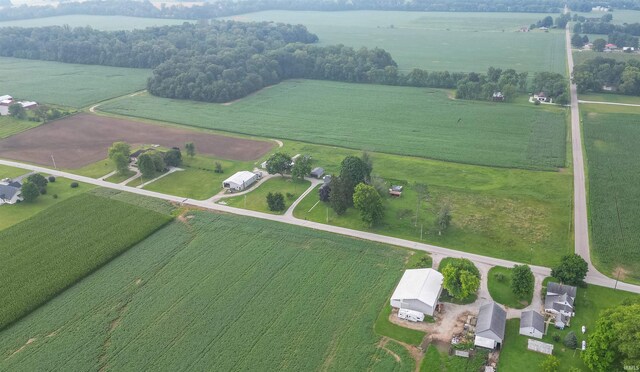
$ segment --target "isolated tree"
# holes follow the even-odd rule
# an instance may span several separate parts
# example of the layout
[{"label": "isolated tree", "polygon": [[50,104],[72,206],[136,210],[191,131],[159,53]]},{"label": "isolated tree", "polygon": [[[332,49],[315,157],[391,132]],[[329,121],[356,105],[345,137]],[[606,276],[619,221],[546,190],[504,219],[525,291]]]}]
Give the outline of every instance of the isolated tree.
[{"label": "isolated tree", "polygon": [[287,153],[277,152],[269,157],[266,163],[266,169],[269,174],[277,174],[284,175],[291,167],[292,158]]},{"label": "isolated tree", "polygon": [[570,331],[565,337],[563,342],[565,346],[572,349],[576,349],[578,346],[578,340],[576,334],[572,331]]},{"label": "isolated tree", "polygon": [[154,178],[156,172],[156,168],[152,156],[147,153],[139,155],[137,165],[138,163],[138,168],[142,174],[145,179],[150,179]]},{"label": "isolated tree", "polygon": [[478,290],[480,283],[480,273],[473,263],[467,259],[452,259],[442,270],[442,274],[444,277],[443,286],[451,296],[457,299],[462,299],[466,298],[474,293]]},{"label": "isolated tree", "polygon": [[556,372],[559,370],[560,366],[560,362],[558,358],[552,355],[549,355],[540,365],[542,371],[547,372]]},{"label": "isolated tree", "polygon": [[185,144],[185,149],[188,156],[193,158],[195,156],[196,150],[195,145],[193,142],[189,142]]},{"label": "isolated tree", "polygon": [[329,197],[329,203],[334,212],[339,215],[343,215],[351,204],[353,202],[350,190],[348,189],[348,185],[339,177],[333,177],[331,183],[331,189]]},{"label": "isolated tree", "polygon": [[361,156],[361,159],[363,162],[368,168],[368,174],[370,174],[373,169],[373,160],[370,155],[369,152],[365,151],[364,150]]},{"label": "isolated tree", "polygon": [[533,293],[535,279],[530,267],[527,265],[515,265],[512,271],[512,279],[511,288],[513,292],[516,296],[521,297],[527,296]]},{"label": "isolated tree", "polygon": [[172,148],[164,154],[164,161],[167,166],[171,166],[176,167],[180,166],[182,163],[182,156],[181,152],[179,148]]},{"label": "isolated tree", "polygon": [[581,48],[584,46],[583,38],[577,33],[573,35],[571,39],[571,43],[574,47]]},{"label": "isolated tree", "polygon": [[126,174],[128,171],[129,163],[129,159],[131,152],[129,144],[122,142],[114,142],[108,151],[108,156],[115,164],[117,172],[122,175]]},{"label": "isolated tree", "polygon": [[10,115],[19,119],[25,119],[26,117],[26,111],[22,105],[18,103],[16,103],[10,105],[8,110]]},{"label": "isolated tree", "polygon": [[355,207],[360,213],[361,218],[363,222],[367,223],[370,227],[378,222],[382,219],[384,212],[384,208],[382,203],[382,199],[374,187],[360,182],[355,188],[353,198],[353,202]]},{"label": "isolated tree", "polygon": [[621,305],[602,311],[594,329],[590,331],[587,343],[588,347],[581,355],[585,363],[591,370],[602,372],[607,371],[622,371],[625,366],[636,366],[640,365],[640,328],[640,301],[636,299],[624,301]]},{"label": "isolated tree", "polygon": [[330,185],[326,185],[324,186],[319,188],[319,197],[320,201],[325,202],[329,202],[330,198],[331,191],[331,187]]},{"label": "isolated tree", "polygon": [[27,181],[25,182],[24,182],[21,188],[21,193],[22,197],[25,202],[32,202],[36,200],[36,199],[40,194],[40,192],[38,186],[33,183]]},{"label": "isolated tree", "polygon": [[423,200],[428,200],[430,195],[429,190],[427,185],[423,183],[416,183],[414,187],[414,189],[416,193],[416,205],[415,226],[419,225],[418,224],[420,207]]},{"label": "isolated tree", "polygon": [[604,51],[607,41],[601,38],[600,38],[593,40],[593,50],[599,52],[600,52]]},{"label": "isolated tree", "polygon": [[588,271],[588,263],[580,256],[576,254],[571,254],[561,257],[561,263],[556,268],[552,269],[551,275],[561,281],[562,283],[572,285],[579,285],[585,278]]},{"label": "isolated tree", "polygon": [[436,221],[436,226],[438,231],[438,235],[442,235],[443,232],[447,230],[450,225],[452,218],[449,204],[444,204],[441,208],[438,214]]},{"label": "isolated tree", "polygon": [[223,171],[223,167],[221,163],[219,162],[215,162],[215,167],[214,172],[217,173],[221,174],[225,171]]},{"label": "isolated tree", "polygon": [[269,192],[266,197],[267,204],[270,211],[284,211],[285,209],[285,203],[283,194],[278,192],[273,193]]},{"label": "isolated tree", "polygon": [[40,174],[36,173],[27,177],[27,181],[36,185],[41,194],[47,193],[46,192],[46,187],[48,183],[48,180],[43,176]]},{"label": "isolated tree", "polygon": [[308,157],[300,156],[296,161],[291,170],[291,174],[292,178],[299,180],[303,180],[311,171],[311,161]]},{"label": "isolated tree", "polygon": [[353,193],[356,186],[360,183],[369,183],[371,169],[369,167],[361,158],[354,156],[346,156],[341,163],[340,172],[340,178],[343,180],[347,187],[349,200],[352,199]]}]

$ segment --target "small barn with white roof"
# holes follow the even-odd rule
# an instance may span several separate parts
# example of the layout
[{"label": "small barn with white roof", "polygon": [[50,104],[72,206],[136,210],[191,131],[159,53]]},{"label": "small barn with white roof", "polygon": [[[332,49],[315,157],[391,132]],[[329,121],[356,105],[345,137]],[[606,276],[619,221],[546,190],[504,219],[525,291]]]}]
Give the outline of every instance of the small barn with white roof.
[{"label": "small barn with white roof", "polygon": [[427,268],[425,269],[414,269],[406,270],[394,292],[391,298],[391,306],[400,309],[406,309],[420,312],[426,315],[433,316],[442,288],[443,278],[442,274],[435,270]]},{"label": "small barn with white roof", "polygon": [[222,187],[235,191],[243,191],[257,181],[259,177],[258,175],[252,172],[246,171],[241,171],[236,173],[227,179],[223,181]]}]

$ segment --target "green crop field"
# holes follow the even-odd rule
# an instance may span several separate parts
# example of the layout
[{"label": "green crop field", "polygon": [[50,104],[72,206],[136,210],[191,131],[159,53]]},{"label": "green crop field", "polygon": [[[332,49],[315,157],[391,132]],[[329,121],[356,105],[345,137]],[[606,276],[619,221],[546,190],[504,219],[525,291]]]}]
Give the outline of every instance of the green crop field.
[{"label": "green crop field", "polygon": [[566,70],[564,35],[561,31],[546,32],[537,31],[524,33],[517,30],[543,18],[548,14],[495,13],[454,13],[383,11],[347,11],[325,12],[297,11],[266,11],[235,16],[227,18],[245,21],[272,21],[305,25],[312,32],[318,35],[321,45],[340,44],[355,47],[379,47],[389,51],[402,70],[407,71],[413,68],[441,71],[485,72],[490,66],[531,72],[550,71],[564,74]]},{"label": "green crop field", "polygon": [[0,119],[0,139],[9,137],[13,135],[38,126],[42,123],[26,120],[19,120],[12,117],[6,116],[2,116]]},{"label": "green crop field", "polygon": [[60,203],[19,224],[13,226],[0,232],[0,240],[3,246],[0,250],[0,296],[3,300],[0,304],[0,330],[44,303],[86,275],[110,260],[144,238],[167,222],[169,217],[134,205],[85,193]]},{"label": "green crop field", "polygon": [[179,25],[185,22],[194,22],[185,20],[169,19],[147,18],[119,16],[71,15],[60,16],[41,18],[0,22],[0,27],[34,27],[57,26],[67,25],[73,28],[90,26],[95,29],[107,31],[140,29],[153,26],[174,25]]},{"label": "green crop field", "polygon": [[592,246],[592,258],[599,269],[610,276],[619,274],[634,282],[640,282],[640,231],[638,224],[640,220],[640,173],[637,168],[640,161],[640,128],[638,124],[640,116],[629,114],[608,114],[588,112],[583,111],[585,146],[587,151],[589,186],[589,203]]},{"label": "green crop field", "polygon": [[[377,348],[380,338],[373,332],[373,323],[401,275],[408,251],[373,243],[278,223],[235,216],[202,212],[190,212],[126,252],[0,334],[0,369],[13,371],[46,369],[63,370],[283,370],[413,370],[413,364],[403,359],[396,362],[392,355]],[[406,357],[396,344],[387,347]]]},{"label": "green crop field", "polygon": [[453,100],[447,97],[447,91],[405,87],[353,84],[306,80],[292,80],[277,85],[230,105],[224,105],[165,99],[144,94],[112,101],[99,108],[108,112],[165,121],[199,127],[256,135],[271,138],[280,138],[373,151],[419,156],[456,162],[506,167],[515,167],[547,170],[565,166],[566,113],[560,108],[543,108],[530,105],[506,104],[471,101]]},{"label": "green crop field", "polygon": [[0,57],[0,85],[3,94],[9,94],[18,99],[32,100],[41,103],[53,104],[80,108],[100,101],[145,89],[147,79],[150,75],[150,70],[90,65],[82,65]]}]

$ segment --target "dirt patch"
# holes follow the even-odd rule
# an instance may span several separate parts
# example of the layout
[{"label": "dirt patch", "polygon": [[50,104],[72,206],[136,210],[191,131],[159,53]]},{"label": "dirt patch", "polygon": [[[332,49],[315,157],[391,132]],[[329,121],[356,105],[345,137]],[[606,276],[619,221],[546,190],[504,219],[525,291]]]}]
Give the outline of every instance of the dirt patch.
[{"label": "dirt patch", "polygon": [[36,338],[30,338],[24,345],[15,351],[8,357],[4,360],[11,358],[11,357],[25,349],[26,347],[35,341],[36,341]]},{"label": "dirt patch", "polygon": [[0,141],[0,157],[48,166],[52,166],[52,155],[58,168],[79,168],[106,158],[108,149],[114,141],[124,141],[133,145],[158,144],[164,147],[183,147],[186,142],[194,142],[198,153],[231,160],[249,161],[258,159],[274,147],[273,142],[235,138],[171,127],[150,124],[89,114],[80,114],[71,117],[46,124]]}]

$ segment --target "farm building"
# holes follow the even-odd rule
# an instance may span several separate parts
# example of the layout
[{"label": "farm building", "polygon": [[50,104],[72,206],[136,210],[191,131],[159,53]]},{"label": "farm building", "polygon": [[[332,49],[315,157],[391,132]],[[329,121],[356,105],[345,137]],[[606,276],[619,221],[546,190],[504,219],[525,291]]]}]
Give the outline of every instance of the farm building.
[{"label": "farm building", "polygon": [[314,177],[318,179],[322,178],[324,174],[324,169],[321,167],[316,167],[310,172],[310,176]]},{"label": "farm building", "polygon": [[506,323],[506,311],[494,302],[490,302],[481,306],[478,314],[476,328],[476,334],[474,344],[477,346],[492,349],[500,349],[504,339]]},{"label": "farm building", "polygon": [[577,288],[573,286],[565,285],[553,282],[547,284],[547,292],[545,298],[545,304],[544,308],[546,312],[555,316],[555,324],[557,328],[563,328],[569,324],[570,319],[574,314],[574,303],[577,291]]},{"label": "farm building", "polygon": [[10,179],[5,179],[0,182],[0,205],[7,204],[14,204],[18,202],[23,200],[21,193],[21,189],[22,185],[20,182],[14,181]]},{"label": "farm building", "polygon": [[520,329],[519,333],[522,335],[535,338],[540,339],[542,338],[545,332],[545,324],[544,317],[540,314],[532,310],[527,311],[523,311],[521,315],[520,324]]},{"label": "farm building", "polygon": [[8,115],[9,111],[8,109],[11,104],[13,104],[13,97],[9,95],[3,95],[1,96],[0,97],[0,116],[4,116]]},{"label": "farm building", "polygon": [[492,96],[492,100],[495,101],[504,101],[505,98],[502,92],[494,92]]},{"label": "farm building", "polygon": [[552,101],[551,97],[547,97],[547,96],[543,91],[533,95],[534,100],[536,100],[540,102],[552,102]]},{"label": "farm building", "polygon": [[389,195],[399,197],[402,195],[403,187],[404,186],[398,185],[392,185],[390,189],[389,190]]},{"label": "farm building", "polygon": [[390,301],[392,307],[400,309],[406,309],[420,312],[426,315],[433,316],[442,288],[443,278],[442,274],[435,270],[427,268],[428,269],[414,269],[406,270],[401,279],[392,296]]},{"label": "farm building", "polygon": [[243,191],[257,181],[259,177],[257,174],[247,171],[241,171],[236,173],[227,179],[223,181],[222,186],[224,188],[226,188],[232,191]]}]

